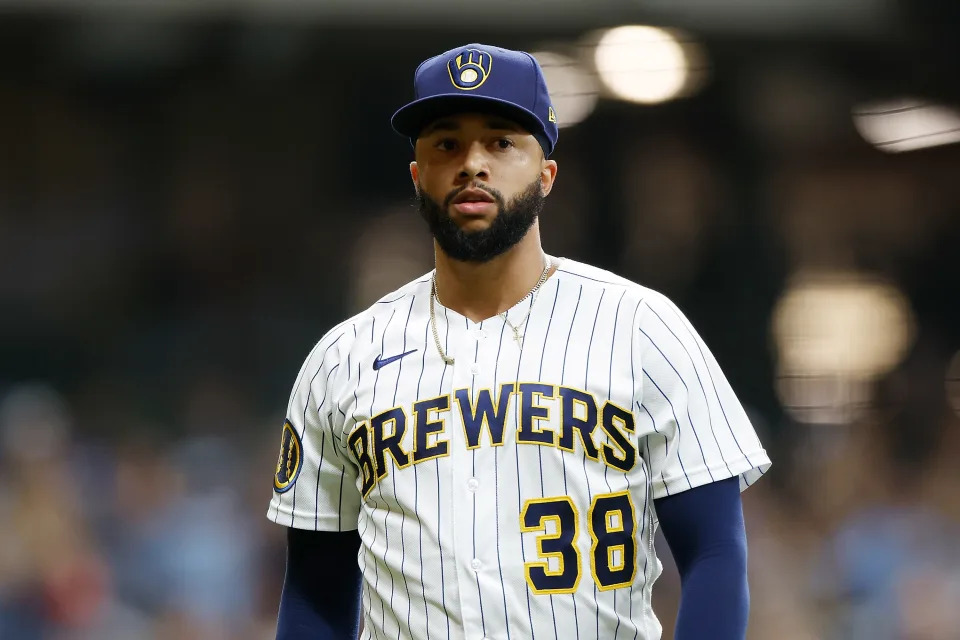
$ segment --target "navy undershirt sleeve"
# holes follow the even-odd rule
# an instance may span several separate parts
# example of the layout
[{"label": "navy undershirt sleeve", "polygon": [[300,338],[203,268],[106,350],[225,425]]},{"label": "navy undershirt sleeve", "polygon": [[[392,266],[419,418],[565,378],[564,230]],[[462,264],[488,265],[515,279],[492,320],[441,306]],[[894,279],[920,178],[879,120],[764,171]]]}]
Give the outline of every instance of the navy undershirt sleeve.
[{"label": "navy undershirt sleeve", "polygon": [[361,576],[357,561],[360,539],[357,531],[337,532],[319,532],[288,528],[287,565],[278,618],[277,640],[356,640],[359,629],[359,607]]},{"label": "navy undershirt sleeve", "polygon": [[682,591],[674,640],[743,640],[746,634],[749,605],[749,591],[747,579],[747,548],[738,477],[734,477],[702,486],[657,500],[655,505],[660,525],[680,573]]}]

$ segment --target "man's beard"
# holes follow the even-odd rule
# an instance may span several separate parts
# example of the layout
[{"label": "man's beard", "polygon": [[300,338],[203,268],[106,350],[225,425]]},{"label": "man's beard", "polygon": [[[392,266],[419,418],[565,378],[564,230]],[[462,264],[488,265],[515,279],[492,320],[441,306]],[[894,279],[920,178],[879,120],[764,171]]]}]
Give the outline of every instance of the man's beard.
[{"label": "man's beard", "polygon": [[[441,249],[450,257],[459,261],[481,263],[486,262],[506,252],[522,240],[537,219],[543,208],[545,197],[542,192],[541,181],[537,179],[507,205],[499,192],[490,186],[468,185],[451,192],[441,205],[418,189],[417,198],[420,212]],[[464,190],[469,187],[482,189],[494,199],[499,211],[488,228],[477,231],[463,231],[448,213],[452,200]]]}]

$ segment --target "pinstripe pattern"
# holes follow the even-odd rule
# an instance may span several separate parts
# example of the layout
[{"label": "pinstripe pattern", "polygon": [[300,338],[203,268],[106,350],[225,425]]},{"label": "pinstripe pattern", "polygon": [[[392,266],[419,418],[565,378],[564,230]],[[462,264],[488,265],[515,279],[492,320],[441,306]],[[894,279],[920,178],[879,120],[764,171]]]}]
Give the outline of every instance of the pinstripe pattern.
[{"label": "pinstripe pattern", "polygon": [[[583,389],[589,389],[590,363],[590,357],[598,322],[600,318],[600,311],[602,307],[603,298],[607,291],[606,289],[601,289],[595,317],[590,332],[590,336],[587,349],[586,362],[584,370],[584,378]],[[596,637],[600,639],[600,602],[597,596],[597,586],[594,582],[593,587],[593,600],[595,607]],[[590,478],[591,475],[586,466],[587,460],[586,453],[582,457],[582,464],[584,473],[588,499],[592,500],[594,493],[591,487]]]},{"label": "pinstripe pattern", "polygon": [[[441,600],[443,607],[447,638],[452,638],[450,622],[451,615],[446,603],[447,590],[445,586],[446,573],[444,567],[443,539],[438,535],[438,545],[441,581]],[[439,459],[436,463],[437,481],[437,530],[440,531],[444,521],[442,517],[444,501],[441,496],[441,490],[442,486]],[[445,326],[444,349],[446,353],[450,353],[449,334],[449,324],[446,309],[443,309],[443,318]],[[447,372],[447,366],[442,367],[439,389],[439,394],[448,389],[443,385]],[[449,538],[446,547],[450,548]],[[445,520],[453,519],[449,517]]]},{"label": "pinstripe pattern", "polygon": [[[375,626],[373,630],[378,637],[382,634],[386,636],[386,615],[387,611],[385,594],[381,593],[379,588],[380,574],[380,563],[375,559],[373,563],[374,567],[374,578],[373,591],[379,603],[381,612],[381,621],[379,626]],[[382,506],[381,511],[384,519],[382,529],[384,536],[383,551],[384,555],[390,547],[389,542],[389,531],[386,520],[389,513],[385,496],[382,492],[375,498]],[[369,416],[375,415],[377,391],[377,386],[380,380],[380,370],[376,370],[373,378],[370,409]],[[394,305],[387,320],[380,339],[382,354],[386,341],[386,334],[397,310]],[[377,534],[382,530],[373,518],[374,529],[371,544],[371,551],[376,555]],[[390,579],[391,589],[393,584],[393,574],[388,570],[383,572],[387,574]],[[371,334],[371,342],[373,342],[374,331],[372,327]]]},{"label": "pinstripe pattern", "polygon": [[[430,640],[429,608],[427,604],[427,591],[424,579],[424,563],[420,561],[420,575],[421,597],[424,613],[425,639]],[[417,384],[416,397],[421,397],[420,392],[426,365],[426,355],[429,344],[429,323],[424,323],[424,338],[421,357],[421,366]],[[420,523],[418,467],[414,467],[414,515],[419,523]],[[418,539],[419,557],[423,558],[423,529],[421,525],[418,529]],[[408,615],[408,627],[411,627],[410,616],[412,605]]]},{"label": "pinstripe pattern", "polygon": [[[504,580],[501,552],[500,531],[500,521],[499,494],[500,486],[498,452],[494,449],[494,486],[498,488],[494,500],[495,540],[498,572],[500,583],[500,591],[502,596],[504,609],[504,627],[507,639],[511,640],[511,635],[509,619],[509,611],[507,603],[507,585]],[[494,379],[497,379],[497,374],[499,370],[500,356],[502,349],[506,323],[501,323],[500,331],[494,368]]]},{"label": "pinstripe pattern", "polygon": [[[619,296],[616,309],[614,313],[614,322],[611,340],[611,345],[609,359],[607,387],[607,400],[611,400],[611,391],[613,387],[613,369],[616,352],[616,332],[617,326],[620,316],[620,308],[626,292],[624,289]],[[621,618],[617,608],[617,591],[613,591],[613,609],[617,619],[617,623],[614,632],[613,639],[616,640],[621,624]],[[613,489],[610,484],[608,475],[611,468],[607,467],[604,470],[604,480],[609,493],[613,493]],[[631,592],[627,597],[632,600],[632,585],[630,588]],[[629,490],[629,476],[626,476],[626,480]]]},{"label": "pinstripe pattern", "polygon": [[[476,535],[477,531],[476,492],[474,492],[472,498],[472,524],[471,529],[472,537],[473,557],[476,557],[477,553]],[[477,601],[479,609],[481,627],[484,637],[486,636],[486,623],[484,619],[483,606],[483,600],[479,577],[479,572],[475,576],[477,591]],[[471,468],[472,478],[476,477],[476,450],[471,452]],[[473,357],[475,363],[479,354],[480,341],[477,339]],[[471,376],[470,387],[471,397],[473,397],[475,392],[475,376]],[[465,325],[465,329],[469,330],[470,324],[468,319],[463,318]],[[479,332],[483,330],[483,323],[482,320],[478,327]]]},{"label": "pinstripe pattern", "polygon": [[[518,515],[522,511],[524,499],[524,494],[521,482],[523,475],[520,469],[520,451],[518,447],[514,455],[516,472],[517,500],[517,511]],[[536,638],[533,610],[531,603],[531,593],[528,585],[525,590],[525,594],[527,607],[527,617],[529,624],[529,637],[533,640]],[[513,377],[514,382],[519,381],[522,361],[523,349],[521,344],[519,355],[517,357],[516,373]],[[514,424],[519,424],[520,420],[519,411],[519,403],[514,403]],[[525,564],[527,561],[527,547],[520,542],[521,557]],[[532,307],[533,301],[531,298],[529,305]],[[518,538],[523,539],[518,530]],[[530,309],[524,310],[524,315]],[[539,477],[542,479],[542,472]],[[530,320],[528,317],[528,327]]]},{"label": "pinstripe pattern", "polygon": [[[572,337],[574,325],[582,296],[583,287],[579,284],[577,292],[577,297],[571,317],[561,368],[561,384],[566,383],[566,370],[567,356]],[[578,640],[580,639],[579,621],[576,603],[577,599],[575,595],[571,595],[571,603],[573,607],[573,616],[576,638]],[[562,457],[561,462],[563,474],[564,486],[564,495],[569,495],[569,487],[567,482],[566,465],[566,459]],[[558,278],[558,296],[560,283]]]},{"label": "pinstripe pattern", "polygon": [[[409,633],[409,621],[412,607],[409,588],[405,576],[406,550],[404,538],[404,528],[406,517],[405,511],[400,510],[401,521],[400,528],[401,550],[401,556],[400,575],[403,582],[406,595],[405,599],[407,604],[408,613],[407,617],[408,621],[408,635]],[[417,296],[412,294],[404,327],[403,344],[402,353],[407,351],[407,332],[414,303]],[[394,387],[393,405],[395,405],[403,368],[403,362],[402,358],[397,367],[397,380]],[[394,588],[393,581],[391,581],[391,588],[390,607],[394,610]],[[397,498],[396,479],[396,475],[392,475],[394,497]],[[400,640],[401,635],[400,625],[397,626],[397,640]]]},{"label": "pinstripe pattern", "polygon": [[[728,417],[708,363],[712,360],[712,353],[709,360],[705,352],[705,347],[687,320],[675,308],[671,307],[672,315],[684,328],[688,337],[695,343],[702,363],[706,364],[706,371],[718,405],[729,432],[742,456],[749,462],[749,457],[745,454]],[[694,368],[702,392],[706,400],[707,393],[700,378],[699,367],[693,356],[688,352],[687,354]],[[660,321],[680,343],[681,340],[667,323],[663,320],[655,310],[651,309]]]},{"label": "pinstripe pattern", "polygon": [[[456,359],[453,366],[444,365],[433,344],[429,322],[430,274],[384,297],[363,313],[333,328],[312,350],[297,377],[286,416],[302,440],[303,464],[292,490],[274,494],[267,517],[290,527],[326,530],[360,529],[364,638],[472,640],[482,638],[658,639],[661,627],[650,606],[652,588],[662,568],[651,546],[657,523],[652,500],[722,478],[739,476],[744,489],[764,474],[770,462],[716,360],[680,311],[662,295],[598,269],[566,259],[544,286],[535,304],[530,298],[506,312],[515,324],[531,311],[519,346],[498,316],[476,323],[438,304],[437,327],[446,352]],[[592,502],[620,492],[632,496],[636,558],[634,582],[607,590],[593,570],[593,536],[604,538],[588,520]],[[543,557],[537,543],[559,533],[552,521],[541,521],[541,530],[521,531],[521,514],[532,499],[548,505],[562,499],[575,506],[577,566],[563,567],[562,575],[580,576],[573,592],[544,592],[527,574],[525,563],[540,563],[549,572],[560,572],[558,559]],[[573,396],[594,403],[598,422],[588,423],[589,403],[579,399],[565,406],[574,413],[565,417],[561,405]],[[373,361],[406,354],[375,371]],[[365,479],[373,485],[366,497],[360,496]],[[531,387],[547,389],[543,396],[530,395]]]},{"label": "pinstripe pattern", "polygon": [[[639,526],[639,540],[642,541],[648,528],[649,506],[650,506],[649,491],[643,491],[643,504]],[[635,640],[639,636],[640,628],[633,613],[634,599],[634,585],[631,585],[629,596],[629,609],[627,618],[634,626],[634,633],[632,637]],[[647,582],[647,569],[649,561],[648,555],[644,554],[640,585],[641,589],[641,610],[645,609],[643,605]],[[630,357],[631,389],[636,389],[636,376],[634,362],[635,355],[634,342],[631,340]],[[631,326],[636,326],[637,314],[642,303],[642,299],[636,304],[632,318]],[[627,490],[633,495],[633,490],[628,477],[627,482]],[[641,455],[640,462],[645,467],[646,457]],[[642,477],[649,477],[646,469],[644,467]],[[616,345],[614,340],[611,345]]]},{"label": "pinstripe pattern", "polygon": [[[544,332],[543,345],[539,363],[537,380],[541,380],[543,376],[543,367],[546,360],[546,346],[552,324],[553,316],[556,309],[556,305],[559,295],[559,280],[557,280],[552,304],[546,330]],[[553,618],[553,622],[554,636],[555,640],[559,640],[559,633],[557,627],[557,616],[554,604],[554,598],[552,594],[549,596],[550,602],[551,614]],[[540,472],[541,486],[541,496],[547,495],[543,484],[544,475],[543,471],[542,448],[538,447],[537,450]]]}]

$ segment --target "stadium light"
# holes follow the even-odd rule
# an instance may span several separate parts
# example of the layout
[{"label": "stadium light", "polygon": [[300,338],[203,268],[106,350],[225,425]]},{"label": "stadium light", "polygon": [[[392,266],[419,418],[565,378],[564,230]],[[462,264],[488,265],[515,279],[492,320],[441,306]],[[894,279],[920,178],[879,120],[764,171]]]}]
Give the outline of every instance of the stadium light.
[{"label": "stadium light", "polygon": [[855,127],[864,139],[879,150],[889,153],[897,153],[960,142],[960,113],[955,109],[913,98],[901,98],[894,100],[867,104],[854,108],[852,114]]},{"label": "stadium light", "polygon": [[690,66],[687,53],[677,38],[668,31],[654,27],[637,25],[616,27],[603,32],[599,37],[594,52],[594,63],[601,80],[613,96],[628,101],[644,104],[660,103],[677,97],[683,93],[688,81]]},{"label": "stadium light", "polygon": [[870,382],[878,376],[888,372],[901,362],[913,340],[914,328],[913,314],[904,294],[891,284],[857,274],[845,273],[803,273],[794,278],[774,309],[772,331],[778,354],[778,393],[785,408],[798,420],[810,423],[841,423],[850,421],[870,399]]}]

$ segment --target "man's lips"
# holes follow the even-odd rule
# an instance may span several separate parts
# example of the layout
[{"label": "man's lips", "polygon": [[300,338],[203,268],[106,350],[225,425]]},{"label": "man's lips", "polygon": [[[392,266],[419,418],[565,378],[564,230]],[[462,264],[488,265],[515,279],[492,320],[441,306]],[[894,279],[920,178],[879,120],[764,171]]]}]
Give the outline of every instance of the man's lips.
[{"label": "man's lips", "polygon": [[480,202],[491,203],[495,202],[494,198],[484,190],[473,188],[462,190],[451,202],[451,204],[456,204],[472,202]]},{"label": "man's lips", "polygon": [[460,214],[473,215],[485,213],[496,206],[492,201],[464,201],[462,202],[454,203],[453,206]]},{"label": "man's lips", "polygon": [[495,199],[488,193],[482,189],[474,188],[470,188],[462,191],[451,201],[451,205],[460,213],[466,215],[477,215],[489,212],[491,207],[495,207],[496,203]]}]

